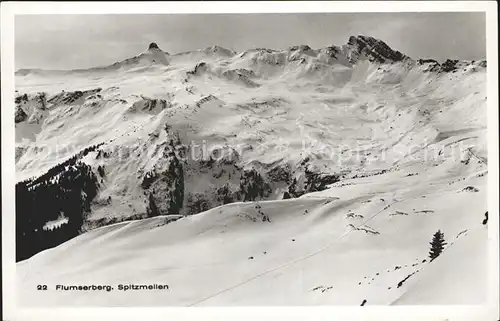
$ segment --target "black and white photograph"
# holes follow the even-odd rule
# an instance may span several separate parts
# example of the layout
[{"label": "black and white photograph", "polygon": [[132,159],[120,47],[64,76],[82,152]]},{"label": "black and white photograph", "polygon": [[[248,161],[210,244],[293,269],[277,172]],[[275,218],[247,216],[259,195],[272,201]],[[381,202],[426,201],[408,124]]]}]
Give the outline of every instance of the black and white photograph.
[{"label": "black and white photograph", "polygon": [[[362,310],[372,307],[415,306],[474,306],[498,313],[498,285],[492,282],[498,260],[498,221],[498,198],[498,94],[490,90],[498,81],[496,56],[487,49],[498,42],[488,36],[488,16],[497,3],[479,2],[475,10],[419,11],[343,10],[286,12],[287,2],[280,2],[284,12],[228,12],[212,5],[213,12],[84,12],[59,10],[11,14],[12,29],[2,28],[2,42],[11,36],[12,72],[7,75],[2,44],[2,174],[9,172],[11,181],[2,184],[13,198],[3,197],[3,220],[12,238],[3,237],[3,246],[11,249],[12,277],[7,276],[16,291],[4,292],[18,309],[46,308],[87,308],[137,307],[351,307]],[[366,3],[354,2],[360,10]]]}]

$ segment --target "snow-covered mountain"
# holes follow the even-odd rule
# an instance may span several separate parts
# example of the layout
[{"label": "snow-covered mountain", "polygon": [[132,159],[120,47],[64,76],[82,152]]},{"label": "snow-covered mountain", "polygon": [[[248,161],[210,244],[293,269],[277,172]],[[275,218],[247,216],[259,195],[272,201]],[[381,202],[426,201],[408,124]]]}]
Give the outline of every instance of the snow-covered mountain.
[{"label": "snow-covered mountain", "polygon": [[[171,55],[152,43],[144,53],[109,66],[70,71],[20,70],[16,73],[16,206],[18,245],[19,298],[28,305],[54,305],[67,304],[88,305],[293,305],[384,304],[479,304],[485,301],[487,229],[482,223],[486,210],[487,166],[486,123],[486,61],[447,60],[443,64],[431,59],[413,59],[373,37],[352,36],[345,45],[313,49],[305,44],[282,50],[259,48],[238,52],[217,46]],[[36,292],[36,284],[85,284],[169,284],[169,291],[60,292]],[[441,256],[429,263],[429,243],[436,230],[443,231],[448,244]],[[474,255],[474,262],[463,263]]]}]

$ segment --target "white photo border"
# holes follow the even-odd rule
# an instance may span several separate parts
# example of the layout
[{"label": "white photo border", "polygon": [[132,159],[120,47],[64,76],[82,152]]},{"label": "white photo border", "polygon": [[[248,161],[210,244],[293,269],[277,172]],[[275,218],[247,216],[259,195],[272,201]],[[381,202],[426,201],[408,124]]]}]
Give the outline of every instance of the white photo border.
[{"label": "white photo border", "polygon": [[[133,320],[210,320],[214,319],[277,320],[416,320],[486,320],[491,321],[499,319],[499,292],[499,238],[498,169],[499,165],[498,126],[498,62],[497,5],[495,1],[316,1],[214,2],[210,1],[189,2],[1,2],[1,95],[2,153],[2,259],[4,320]],[[489,289],[487,306],[416,306],[310,307],[172,308],[69,308],[32,309],[16,307],[15,265],[15,230],[14,185],[15,180],[14,141],[14,108],[7,108],[14,100],[14,16],[21,14],[135,14],[254,13],[300,13],[336,12],[476,12],[486,12],[488,112],[488,158],[489,162],[488,209],[490,213],[489,236]]]}]

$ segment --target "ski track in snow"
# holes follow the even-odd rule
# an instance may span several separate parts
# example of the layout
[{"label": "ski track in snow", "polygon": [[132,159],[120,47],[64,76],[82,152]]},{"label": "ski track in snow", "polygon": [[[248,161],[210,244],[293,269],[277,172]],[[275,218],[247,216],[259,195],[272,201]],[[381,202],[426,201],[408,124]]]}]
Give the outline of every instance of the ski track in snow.
[{"label": "ski track in snow", "polygon": [[[233,286],[218,292],[200,300],[188,305],[189,306],[194,306],[200,303],[211,299],[221,294],[229,291],[240,286],[250,282],[266,274],[285,268],[298,262],[302,261],[319,254],[324,251],[328,250],[335,242],[341,239],[346,236],[354,230],[352,229],[345,233],[337,239],[326,246],[310,254],[279,266],[263,272],[251,278],[244,281]],[[361,224],[360,223],[357,227],[363,226],[364,224],[372,219],[387,208],[384,208],[378,212],[368,219]],[[397,203],[395,202],[389,205]]]}]

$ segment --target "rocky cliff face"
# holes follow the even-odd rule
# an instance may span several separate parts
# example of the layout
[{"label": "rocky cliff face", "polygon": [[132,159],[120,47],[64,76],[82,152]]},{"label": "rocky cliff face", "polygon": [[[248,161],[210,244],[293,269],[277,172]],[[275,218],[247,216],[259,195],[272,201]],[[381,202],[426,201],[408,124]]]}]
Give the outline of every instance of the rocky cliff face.
[{"label": "rocky cliff face", "polygon": [[20,123],[26,121],[31,124],[40,122],[46,113],[47,107],[47,101],[45,93],[37,93],[35,94],[27,94],[17,95],[15,99],[15,124]]},{"label": "rocky cliff face", "polygon": [[373,37],[363,36],[351,36],[345,46],[350,63],[355,63],[359,58],[362,55],[366,56],[369,61],[379,63],[388,63],[399,62],[410,58],[400,52],[391,48],[384,42]]},{"label": "rocky cliff face", "polygon": [[24,121],[28,118],[28,116],[20,106],[16,106],[15,117],[15,122],[16,124]]},{"label": "rocky cliff face", "polygon": [[[150,191],[149,198],[150,203],[148,209],[150,212],[151,216],[170,214],[176,214],[180,213],[184,203],[184,171],[182,162],[180,161],[175,149],[181,145],[180,139],[178,137],[174,137],[169,140],[168,144],[163,153],[163,158],[160,163],[161,165],[156,167],[156,171],[152,174],[156,179],[149,184],[148,189]],[[156,207],[157,210],[151,212],[151,206]],[[143,180],[143,186],[145,185]]]}]

